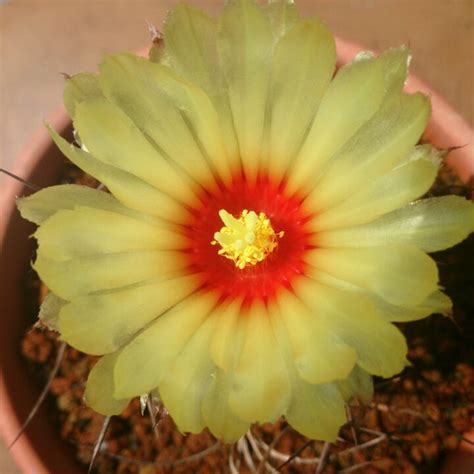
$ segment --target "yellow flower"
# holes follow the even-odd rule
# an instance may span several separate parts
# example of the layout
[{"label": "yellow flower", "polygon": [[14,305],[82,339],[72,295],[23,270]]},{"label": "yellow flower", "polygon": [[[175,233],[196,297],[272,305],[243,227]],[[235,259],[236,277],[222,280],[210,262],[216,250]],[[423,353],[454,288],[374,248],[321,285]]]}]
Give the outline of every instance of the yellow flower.
[{"label": "yellow flower", "polygon": [[120,413],[130,398],[152,392],[161,398],[181,431],[198,432],[207,426],[219,438],[232,442],[245,433],[251,423],[271,421],[283,415],[296,430],[311,438],[334,440],[345,419],[344,403],[351,397],[371,398],[371,374],[388,377],[401,371],[406,363],[407,343],[393,322],[414,320],[450,308],[450,299],[439,290],[437,266],[427,254],[454,245],[474,230],[474,206],[462,198],[451,196],[415,201],[431,187],[439,167],[439,153],[429,145],[417,145],[431,112],[428,97],[402,92],[409,56],[408,48],[391,49],[377,58],[364,52],[336,72],[336,53],[333,35],[315,18],[300,20],[292,1],[276,0],[261,8],[250,0],[230,0],[217,20],[184,4],[170,12],[165,24],[164,47],[155,46],[149,61],[128,53],[106,56],[98,75],[78,74],[67,81],[65,99],[80,147],[71,145],[51,129],[53,140],[71,161],[102,182],[112,194],[75,185],[54,186],[18,202],[23,216],[41,226],[35,235],[39,245],[35,268],[52,292],[42,308],[51,326],[59,330],[62,339],[81,351],[103,356],[91,372],[87,385],[86,403],[107,416]]}]

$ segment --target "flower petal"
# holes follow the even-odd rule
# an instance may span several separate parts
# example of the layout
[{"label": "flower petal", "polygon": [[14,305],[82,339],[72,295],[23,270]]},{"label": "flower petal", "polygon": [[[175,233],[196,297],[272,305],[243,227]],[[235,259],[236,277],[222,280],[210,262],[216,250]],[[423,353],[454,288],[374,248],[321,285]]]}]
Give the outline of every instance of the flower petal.
[{"label": "flower petal", "polygon": [[458,196],[443,196],[416,201],[400,209],[394,211],[368,224],[345,229],[321,232],[314,237],[313,242],[316,246],[327,247],[367,247],[396,244],[412,244],[426,252],[434,252],[448,248],[463,240],[474,231],[474,203]]},{"label": "flower petal", "polygon": [[222,131],[229,162],[234,167],[240,163],[238,148],[228,97],[225,91],[224,82],[218,61],[216,45],[217,31],[217,21],[209,16],[204,12],[184,3],[178,5],[170,11],[166,19],[164,29],[164,41],[166,45],[166,60],[180,76],[202,88],[212,100],[221,122]]},{"label": "flower petal", "polygon": [[217,43],[218,54],[222,71],[225,78],[240,155],[245,173],[249,180],[254,181],[257,175],[264,130],[270,68],[271,50],[273,40],[270,22],[260,7],[252,1],[242,0],[230,0],[225,6],[220,19]]},{"label": "flower petal", "polygon": [[271,0],[264,8],[272,26],[275,42],[279,40],[282,36],[296,24],[300,18],[300,15],[293,0]]},{"label": "flower petal", "polygon": [[113,212],[85,207],[78,207],[74,210],[61,210],[45,221],[34,235],[38,241],[43,256],[49,258],[57,260],[66,260],[77,257],[88,256],[106,253],[117,253],[130,251],[179,249],[186,245],[186,239],[175,232]]},{"label": "flower petal", "polygon": [[[345,201],[316,216],[309,225],[312,231],[328,230],[336,228],[340,228],[367,223],[416,199],[429,190],[436,177],[438,170],[438,164],[426,158],[431,156],[431,147],[427,147],[420,158],[412,160],[377,178],[350,195]],[[417,155],[420,150],[416,150]]]},{"label": "flower petal", "polygon": [[291,346],[295,366],[301,378],[310,383],[326,383],[345,378],[351,371],[356,361],[356,353],[354,349],[343,342],[335,333],[331,332],[317,314],[312,314],[296,296],[292,293],[285,291],[278,298],[276,311],[281,311],[281,320],[285,326]]},{"label": "flower petal", "polygon": [[107,186],[115,197],[126,206],[144,213],[171,220],[178,221],[178,222],[188,215],[183,206],[173,199],[136,177],[124,171],[101,162],[89,154],[69,143],[61,137],[49,126],[49,131],[54,141],[63,154],[69,158],[73,163],[89,174],[95,177]]},{"label": "flower petal", "polygon": [[33,266],[44,282],[60,297],[70,301],[76,297],[86,295],[94,292],[113,289],[154,278],[176,276],[184,273],[187,264],[182,253],[168,250],[127,252],[86,256],[60,261],[53,260],[43,255],[42,247],[40,247],[36,260]]},{"label": "flower petal", "polygon": [[[203,157],[209,169],[226,183],[233,177],[231,172],[235,172],[231,165],[232,158],[227,156],[222,136],[221,121],[208,95],[192,83],[185,82],[170,69],[162,66],[156,66],[150,73],[154,74],[164,95],[179,111],[193,136]],[[183,162],[183,168],[187,171],[193,170],[193,164],[189,163],[189,157],[181,158]]]},{"label": "flower petal", "polygon": [[447,315],[452,308],[452,302],[450,298],[440,291],[435,291],[419,304],[414,306],[406,307],[393,305],[381,299],[376,299],[375,302],[388,320],[394,322],[406,322],[418,320],[426,317],[432,314],[437,313]]},{"label": "flower petal", "polygon": [[92,408],[97,412],[106,416],[119,415],[129,403],[130,399],[116,399],[114,396],[114,368],[118,356],[120,351],[104,356],[95,364],[88,376],[84,397],[86,404]]},{"label": "flower petal", "polygon": [[291,163],[292,169],[288,176],[287,186],[290,193],[313,188],[318,175],[322,167],[338,150],[366,121],[370,119],[379,108],[385,93],[385,84],[382,64],[374,58],[355,60],[342,67],[330,84],[320,104],[317,114],[302,148],[296,159]]},{"label": "flower petal", "polygon": [[386,321],[376,306],[369,298],[357,293],[339,290],[319,283],[308,278],[298,280],[295,293],[314,313],[319,315],[330,330],[337,334],[345,343],[355,348],[357,352],[357,363],[365,370],[372,374],[385,377],[389,377],[401,371],[406,363],[407,345],[404,337],[396,327]]},{"label": "flower petal", "polygon": [[226,443],[231,443],[235,442],[247,432],[250,427],[250,423],[244,422],[234,415],[229,406],[228,400],[233,377],[232,372],[225,373],[223,370],[218,369],[212,378],[202,402],[202,415],[206,425],[214,436]]},{"label": "flower petal", "polygon": [[308,438],[328,441],[332,442],[336,440],[340,427],[346,422],[346,418],[344,400],[336,384],[332,383],[328,384],[310,384],[304,381],[297,376],[293,376],[291,380],[292,382],[292,391],[295,395],[291,402],[289,407],[285,413],[285,417],[291,425],[299,432]]},{"label": "flower petal", "polygon": [[350,401],[354,397],[364,403],[368,403],[372,400],[374,388],[372,376],[360,367],[357,364],[346,379],[337,382],[340,391],[346,401]]},{"label": "flower petal", "polygon": [[411,306],[401,306],[392,304],[370,291],[335,277],[319,270],[313,275],[319,282],[341,290],[358,293],[370,298],[384,318],[388,321],[395,322],[403,322],[412,321],[424,318],[434,313],[438,313],[448,315],[452,307],[452,302],[447,296],[440,291],[435,291],[419,304]]},{"label": "flower petal", "polygon": [[100,87],[97,74],[87,73],[80,73],[75,75],[67,77],[63,96],[64,104],[68,113],[71,118],[75,117],[76,106],[84,101],[103,96]]},{"label": "flower petal", "polygon": [[410,50],[407,45],[403,45],[400,47],[394,48],[390,48],[383,52],[379,57],[379,59],[383,67],[386,85],[386,97],[390,97],[390,95],[400,92],[404,87],[408,72],[408,67],[411,59]]},{"label": "flower petal", "polygon": [[213,336],[210,343],[210,352],[214,362],[217,366],[226,371],[231,370],[235,365],[237,357],[240,353],[245,335],[245,323],[244,318],[240,317],[241,306],[242,302],[239,300],[234,300],[226,305],[219,306],[219,316],[215,328]]},{"label": "flower petal", "polygon": [[209,354],[208,347],[216,321],[217,316],[213,315],[206,320],[193,335],[176,358],[173,364],[159,385],[159,392],[166,407],[180,431],[197,433],[203,430],[206,425],[201,410],[203,399],[214,376],[216,368]]},{"label": "flower petal", "polygon": [[200,284],[195,275],[177,278],[161,280],[154,280],[116,290],[77,298],[62,308],[59,318],[59,326],[61,334],[61,338],[77,349],[90,354],[99,355],[115,351],[130,340],[134,334],[156,318],[195,291]]},{"label": "flower petal", "polygon": [[[123,348],[115,369],[116,397],[131,397],[143,393],[147,393],[159,385],[178,355],[212,312],[218,299],[211,294],[205,295],[198,293],[190,296],[174,306],[150,325]],[[207,346],[201,350],[207,352]]]},{"label": "flower petal", "polygon": [[111,194],[84,186],[72,184],[64,184],[45,188],[27,197],[17,199],[17,205],[23,218],[28,220],[37,224],[41,224],[58,211],[65,209],[72,210],[78,206],[89,207],[113,212],[151,223],[157,223],[158,221],[152,217],[138,212],[128,208],[117,201]]},{"label": "flower petal", "polygon": [[[243,422],[231,412],[226,412],[229,408],[228,400],[230,391],[235,379],[234,369],[241,353],[246,333],[246,319],[240,315],[241,302],[237,300],[233,302],[219,314],[211,344],[211,355],[217,364],[224,368],[226,372],[218,371],[217,377],[222,376],[226,381],[214,381],[210,388],[212,399],[204,399],[203,414],[211,430],[217,436],[222,437],[226,440],[233,441],[243,434],[248,427],[248,423]],[[221,404],[219,409],[222,413],[212,408],[214,401]],[[223,390],[218,394],[212,390]]]},{"label": "flower petal", "polygon": [[290,161],[298,151],[313,120],[318,106],[333,74],[336,62],[335,42],[330,32],[317,19],[308,19],[298,23],[283,36],[276,46],[273,58],[269,93],[270,121],[269,151],[268,157],[271,162],[268,171],[280,179],[286,172]]},{"label": "flower petal", "polygon": [[218,60],[216,48],[217,26],[217,21],[202,10],[181,2],[169,11],[164,24],[164,41],[166,45],[165,51],[166,59],[174,70],[186,80],[196,84],[210,96],[216,91],[216,80],[215,71]]},{"label": "flower petal", "polygon": [[131,174],[146,182],[160,191],[182,202],[188,202],[194,198],[189,181],[161,155],[157,151],[123,111],[102,97],[91,101],[86,101],[77,106],[74,125],[88,151],[97,159]]},{"label": "flower petal", "polygon": [[332,441],[336,439],[341,425],[345,423],[346,419],[344,400],[337,384],[333,383],[325,384],[311,384],[301,379],[292,360],[292,348],[284,324],[281,319],[281,315],[277,313],[272,318],[272,324],[278,344],[285,360],[291,385],[291,400],[284,414],[289,423],[302,434],[313,439]]},{"label": "flower petal", "polygon": [[246,318],[246,333],[241,352],[234,370],[234,378],[229,397],[229,406],[236,415],[243,420],[249,422],[259,421],[264,422],[275,419],[283,413],[288,403],[290,386],[286,369],[269,320],[270,316],[264,306],[259,303],[254,303],[252,307],[248,310],[248,314],[243,314],[239,317]]},{"label": "flower petal", "polygon": [[392,304],[410,306],[421,303],[426,297],[437,289],[438,275],[436,263],[427,255],[413,246],[402,245],[400,246],[386,246],[369,248],[347,249],[329,249],[319,248],[308,252],[305,256],[305,261],[317,269],[365,289],[373,292]]},{"label": "flower petal", "polygon": [[293,0],[271,0],[265,7],[265,12],[270,20],[273,32],[274,40],[276,42],[299,21],[299,12]]},{"label": "flower petal", "polygon": [[350,197],[354,189],[359,189],[369,182],[392,169],[404,159],[410,150],[417,142],[426,126],[430,113],[430,106],[429,99],[421,94],[417,93],[412,95],[403,95],[391,98],[341,149],[328,163],[328,168],[310,195],[305,201],[305,207],[313,212],[327,209]]},{"label": "flower petal", "polygon": [[[209,99],[203,91],[193,85],[182,80],[170,69],[160,64],[156,64],[132,54],[122,53],[107,57],[101,65],[100,83],[106,97],[121,108],[148,137],[161,154],[176,165],[181,171],[206,188],[213,189],[215,185],[212,159],[219,148],[221,135],[218,126],[216,114]],[[224,166],[227,160],[221,160],[218,164]],[[210,152],[207,147],[215,148]]]}]

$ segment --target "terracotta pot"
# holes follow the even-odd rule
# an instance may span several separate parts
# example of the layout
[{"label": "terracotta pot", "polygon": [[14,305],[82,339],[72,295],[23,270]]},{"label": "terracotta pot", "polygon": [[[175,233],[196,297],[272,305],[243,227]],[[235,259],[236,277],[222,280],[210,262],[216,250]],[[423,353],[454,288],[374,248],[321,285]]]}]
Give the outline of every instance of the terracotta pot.
[{"label": "terracotta pot", "polygon": [[[28,238],[33,232],[35,227],[21,218],[15,207],[15,197],[32,193],[17,181],[3,177],[0,198],[0,319],[2,328],[0,332],[1,364],[2,369],[0,388],[0,430],[7,444],[15,437],[39,394],[38,384],[32,379],[20,354],[20,342],[25,331],[34,323],[27,315],[23,292],[23,283],[25,272],[30,264],[34,241]],[[11,451],[16,463],[24,473],[33,474],[57,473],[80,474],[85,470],[75,462],[72,449],[67,443],[61,440],[57,431],[47,416],[47,411],[44,406],[34,418],[25,435],[21,437]],[[43,126],[33,137],[15,162],[12,172],[19,176],[27,178],[41,187],[50,185],[58,181],[65,159],[53,144]],[[63,107],[50,116],[49,120],[59,131],[65,131],[70,124]]]},{"label": "terracotta pot", "polygon": [[[0,247],[2,251],[0,255],[0,315],[2,328],[0,339],[2,369],[0,391],[0,407],[1,433],[8,444],[13,439],[34,403],[39,393],[38,385],[32,380],[20,355],[20,342],[25,330],[34,323],[27,315],[22,294],[22,283],[24,274],[30,263],[34,242],[27,237],[32,234],[35,226],[21,219],[15,207],[15,197],[32,193],[16,180],[4,178],[0,200]],[[18,465],[25,473],[38,474],[48,473],[61,474],[80,474],[86,471],[74,461],[71,447],[61,440],[43,408],[39,412],[27,430],[14,447],[12,453]],[[425,136],[440,148],[468,144],[463,148],[450,153],[450,162],[465,182],[474,175],[474,147],[473,132],[462,118],[437,94],[421,81],[411,76],[407,86],[408,90],[420,90],[430,95],[433,106],[433,115]],[[10,171],[42,187],[54,184],[60,175],[65,159],[53,144],[43,126],[32,138]],[[448,459],[444,474],[472,474],[474,467],[474,452],[466,450],[464,446]],[[339,61],[344,64],[363,48],[351,43],[338,40]],[[49,121],[59,132],[68,132],[69,119],[61,106],[49,117]]]},{"label": "terracotta pot", "polygon": [[449,454],[443,466],[442,474],[470,474],[474,473],[474,429],[464,435],[468,441],[463,441],[457,450]]}]

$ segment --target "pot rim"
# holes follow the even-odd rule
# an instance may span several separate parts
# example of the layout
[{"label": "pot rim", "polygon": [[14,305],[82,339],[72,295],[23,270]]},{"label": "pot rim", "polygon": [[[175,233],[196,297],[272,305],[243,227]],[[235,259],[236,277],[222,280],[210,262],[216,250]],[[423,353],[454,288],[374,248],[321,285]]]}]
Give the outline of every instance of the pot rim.
[{"label": "pot rim", "polygon": [[[409,92],[420,91],[430,96],[433,110],[425,135],[432,143],[441,148],[463,145],[463,147],[451,152],[447,161],[456,171],[464,182],[474,179],[474,132],[464,118],[444,99],[423,81],[409,73],[406,89]],[[14,162],[11,172],[25,179],[29,178],[41,163],[45,152],[52,146],[52,141],[45,127],[43,125],[29,140]],[[34,442],[30,437],[27,430],[17,442],[10,452],[19,468],[24,472],[31,472],[37,474],[49,472],[48,467],[37,454]],[[22,183],[4,176],[2,184],[3,191],[0,197],[0,214],[7,218],[0,220],[0,249],[2,248],[10,221],[16,210],[15,199],[23,193],[25,187]],[[9,395],[2,372],[0,376],[0,420],[0,434],[8,444],[21,428],[22,420],[18,419],[13,408],[15,401]],[[361,51],[367,50],[356,43],[336,37],[337,52],[340,63],[346,63]],[[70,122],[64,106],[60,105],[49,115],[47,121],[57,130],[64,130]],[[145,55],[149,48],[143,48],[138,54]]]},{"label": "pot rim", "polygon": [[[35,132],[25,145],[10,169],[12,173],[25,179],[29,178],[40,164],[46,152],[51,147],[52,141],[44,126]],[[10,223],[16,212],[15,200],[24,193],[25,186],[21,182],[4,175],[0,181],[2,189],[0,196],[0,215],[5,216],[5,219],[0,219],[0,250],[4,248],[4,244]],[[33,441],[26,430],[9,451],[15,462],[22,472],[40,474],[51,472],[38,454]],[[0,425],[0,434],[8,446],[21,428],[23,421],[18,419],[17,414],[14,408],[15,400],[10,394],[6,387],[7,382],[4,377],[3,369],[0,374],[0,417],[2,421]],[[64,130],[70,121],[63,106],[59,106],[48,117],[48,122],[58,130]],[[14,355],[20,357],[19,353]]]}]

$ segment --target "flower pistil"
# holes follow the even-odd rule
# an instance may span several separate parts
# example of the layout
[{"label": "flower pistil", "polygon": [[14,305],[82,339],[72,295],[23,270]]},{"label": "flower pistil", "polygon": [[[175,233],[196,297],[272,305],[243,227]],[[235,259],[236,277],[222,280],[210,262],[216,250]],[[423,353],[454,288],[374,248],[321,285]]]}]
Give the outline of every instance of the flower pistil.
[{"label": "flower pistil", "polygon": [[234,261],[236,267],[243,269],[248,265],[255,265],[265,259],[278,246],[277,239],[283,237],[284,231],[275,233],[267,216],[262,211],[258,214],[253,211],[243,210],[239,218],[236,218],[222,208],[218,213],[225,226],[214,234],[214,239],[211,243],[214,245],[220,244],[221,248],[218,252],[219,255]]}]

